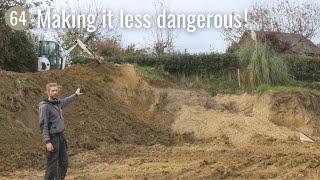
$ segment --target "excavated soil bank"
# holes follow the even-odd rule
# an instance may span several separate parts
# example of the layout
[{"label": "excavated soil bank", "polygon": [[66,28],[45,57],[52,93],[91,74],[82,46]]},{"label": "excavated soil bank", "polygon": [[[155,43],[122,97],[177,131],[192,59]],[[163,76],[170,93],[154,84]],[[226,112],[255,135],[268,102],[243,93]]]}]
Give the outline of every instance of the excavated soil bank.
[{"label": "excavated soil bank", "polygon": [[[272,178],[281,179],[316,179],[320,176],[319,125],[319,95],[306,93],[275,93],[271,92],[262,94],[220,95],[213,97],[202,91],[152,87],[131,65],[122,65],[104,64],[99,66],[93,65],[77,65],[62,71],[23,74],[0,71],[0,173],[0,179],[43,179],[43,147],[39,130],[37,110],[39,101],[46,96],[43,92],[45,84],[53,81],[63,85],[62,97],[74,92],[78,86],[86,93],[64,111],[67,127],[66,135],[69,140],[70,169],[67,174],[68,179],[174,179],[268,179]],[[300,131],[316,139],[315,143],[300,142],[298,136]]]},{"label": "excavated soil bank", "polygon": [[140,145],[150,145],[158,143],[166,145],[170,143],[168,131],[164,129],[161,120],[156,125],[153,121],[152,114],[147,111],[154,102],[154,95],[151,87],[148,86],[141,77],[135,74],[134,67],[130,65],[121,66],[110,64],[103,64],[99,66],[93,65],[84,66],[76,65],[62,71],[57,70],[53,71],[34,73],[17,73],[0,71],[0,147],[0,172],[10,171],[17,168],[34,167],[43,167],[43,152],[44,148],[40,133],[38,119],[38,103],[46,97],[44,90],[46,83],[51,82],[56,82],[62,85],[61,98],[73,93],[79,86],[86,95],[80,97],[67,108],[63,111],[66,122],[66,136],[69,141],[69,145],[71,154],[77,153],[79,150],[84,149],[90,150],[98,147],[100,142],[113,143],[130,143]]}]

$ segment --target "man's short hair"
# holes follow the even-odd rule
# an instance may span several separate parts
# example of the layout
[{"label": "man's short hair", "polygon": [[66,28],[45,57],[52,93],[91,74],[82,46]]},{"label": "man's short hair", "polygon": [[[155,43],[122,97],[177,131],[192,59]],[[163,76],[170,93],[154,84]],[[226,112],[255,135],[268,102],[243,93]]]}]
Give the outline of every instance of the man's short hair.
[{"label": "man's short hair", "polygon": [[46,86],[46,90],[47,92],[51,90],[49,89],[52,87],[58,87],[59,91],[61,88],[61,86],[56,83],[48,83]]}]

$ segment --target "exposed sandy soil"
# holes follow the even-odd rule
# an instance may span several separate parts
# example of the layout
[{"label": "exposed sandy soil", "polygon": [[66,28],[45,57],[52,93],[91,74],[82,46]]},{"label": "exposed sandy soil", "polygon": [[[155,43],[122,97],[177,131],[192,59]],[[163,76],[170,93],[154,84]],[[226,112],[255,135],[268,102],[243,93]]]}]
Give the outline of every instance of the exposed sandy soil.
[{"label": "exposed sandy soil", "polygon": [[[0,112],[9,114],[2,117],[10,117],[5,122],[11,121],[10,126],[6,123],[1,122],[0,127],[5,130],[0,132],[1,144],[0,158],[3,165],[1,169],[3,175],[0,179],[43,179],[43,160],[41,156],[41,140],[37,131],[37,112],[22,103],[32,104],[40,100],[41,89],[47,81],[41,78],[52,76],[71,92],[75,87],[72,82],[77,81],[85,86],[87,96],[72,105],[65,113],[66,119],[70,119],[68,126],[68,138],[71,142],[70,155],[70,166],[67,179],[222,179],[268,179],[272,178],[281,179],[318,179],[320,174],[320,152],[318,127],[320,96],[303,93],[268,93],[260,95],[243,94],[239,95],[218,95],[214,97],[209,96],[206,92],[173,88],[158,88],[149,86],[146,79],[136,72],[133,66],[106,65],[102,67],[88,67],[76,66],[62,72],[51,72],[31,74],[13,74],[3,71],[0,83],[6,82],[5,94],[11,93],[17,95],[19,88],[13,85],[9,86],[16,77],[23,77],[34,83],[25,89],[34,88],[29,92],[36,92],[34,101],[23,98],[19,111],[11,113],[12,104],[6,110],[4,102],[0,107]],[[315,139],[315,143],[299,142],[299,132],[303,132]],[[89,129],[78,137],[74,135],[82,131],[78,127],[79,118],[83,120]],[[20,137],[20,131],[12,128],[25,127],[23,131],[30,131],[30,137]],[[16,152],[12,148],[21,148],[27,145],[32,148]],[[31,140],[35,143],[31,145],[23,141]],[[25,160],[21,154],[29,154]],[[33,119],[28,121],[28,117]]]}]

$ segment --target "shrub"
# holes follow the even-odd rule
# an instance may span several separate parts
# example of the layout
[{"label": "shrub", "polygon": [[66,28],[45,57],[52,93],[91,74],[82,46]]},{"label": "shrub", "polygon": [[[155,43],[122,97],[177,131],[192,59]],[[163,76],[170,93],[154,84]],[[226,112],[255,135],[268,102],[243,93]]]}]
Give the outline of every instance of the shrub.
[{"label": "shrub", "polygon": [[273,85],[278,84],[283,84],[289,80],[288,76],[287,69],[285,62],[281,58],[281,57],[277,55],[275,51],[269,48],[265,44],[257,43],[248,43],[241,47],[238,54],[240,63],[247,70],[249,77],[249,81],[252,87],[255,88],[261,84],[269,84]]},{"label": "shrub", "polygon": [[293,55],[283,55],[282,57],[288,65],[288,70],[289,74],[293,76],[295,80],[304,81],[320,81],[320,57],[312,57]]},{"label": "shrub", "polygon": [[133,44],[128,45],[125,49],[124,48],[121,54],[123,56],[144,56],[148,54],[148,50],[147,48],[137,49],[137,47]]},{"label": "shrub", "polygon": [[99,41],[97,44],[97,53],[102,56],[108,56],[106,57],[113,56],[120,54],[122,50],[120,43],[115,39],[106,39],[102,41]]},{"label": "shrub", "polygon": [[234,42],[232,42],[228,47],[226,51],[228,53],[236,53],[239,49],[240,47],[238,43]]},{"label": "shrub", "polygon": [[141,66],[160,66],[166,71],[172,74],[196,75],[204,75],[213,74],[227,69],[234,68],[238,67],[238,62],[236,54],[227,53],[225,54],[200,54],[196,55],[182,54],[178,54],[159,56],[142,56],[120,57],[115,57],[107,58],[107,61],[110,61],[118,63],[132,63],[137,64]]},{"label": "shrub", "polygon": [[37,71],[37,57],[38,50],[36,44],[31,39],[29,34],[25,31],[15,31],[6,25],[4,18],[4,15],[7,9],[17,4],[19,1],[9,0],[4,1],[0,1],[0,69],[11,71],[23,72],[32,71]]},{"label": "shrub", "polygon": [[38,53],[36,44],[33,42],[26,32],[22,31],[12,31],[9,27],[5,26],[0,26],[0,69],[11,71],[22,72],[27,72],[31,71],[32,72],[37,70],[37,63]]}]

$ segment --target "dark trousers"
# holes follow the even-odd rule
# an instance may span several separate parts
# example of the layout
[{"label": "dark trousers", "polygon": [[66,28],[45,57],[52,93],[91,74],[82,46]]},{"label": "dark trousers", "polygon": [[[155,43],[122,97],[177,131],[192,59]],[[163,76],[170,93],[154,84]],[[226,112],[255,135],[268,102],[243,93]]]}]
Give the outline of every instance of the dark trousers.
[{"label": "dark trousers", "polygon": [[45,154],[46,158],[45,180],[51,180],[55,179],[57,180],[64,179],[66,175],[67,171],[68,164],[67,147],[67,142],[63,135],[61,134],[53,134],[51,135],[50,136],[50,140],[54,148],[54,152],[50,152],[46,150]]}]

